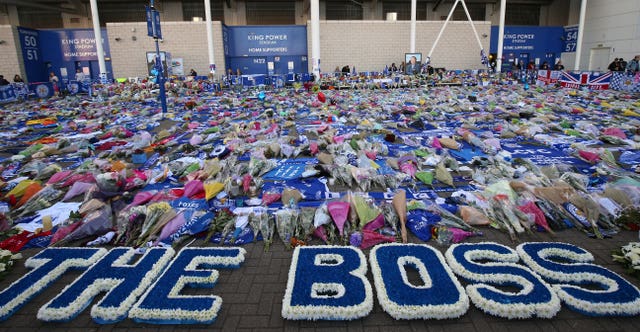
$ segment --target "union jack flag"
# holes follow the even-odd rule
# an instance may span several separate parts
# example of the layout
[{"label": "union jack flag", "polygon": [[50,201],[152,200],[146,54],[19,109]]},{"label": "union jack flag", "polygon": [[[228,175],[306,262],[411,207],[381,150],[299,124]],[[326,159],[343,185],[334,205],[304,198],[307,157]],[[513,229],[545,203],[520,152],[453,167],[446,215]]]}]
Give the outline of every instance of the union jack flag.
[{"label": "union jack flag", "polygon": [[579,89],[584,86],[588,87],[591,90],[604,90],[609,89],[612,74],[611,72],[603,73],[596,73],[588,72],[574,73],[563,71],[559,80],[560,84],[564,87],[569,88]]}]

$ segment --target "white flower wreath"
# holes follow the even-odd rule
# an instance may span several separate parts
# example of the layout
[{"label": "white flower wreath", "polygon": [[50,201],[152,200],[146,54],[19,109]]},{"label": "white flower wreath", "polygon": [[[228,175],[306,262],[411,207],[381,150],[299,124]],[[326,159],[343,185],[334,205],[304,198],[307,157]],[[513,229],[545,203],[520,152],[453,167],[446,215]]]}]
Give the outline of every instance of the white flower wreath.
[{"label": "white flower wreath", "polygon": [[[455,244],[448,249],[445,255],[450,267],[456,274],[473,283],[466,287],[467,293],[474,304],[483,311],[496,316],[512,319],[522,319],[534,317],[549,318],[554,317],[561,308],[560,300],[550,286],[546,283],[536,274],[524,266],[517,264],[519,257],[513,249],[497,243],[486,242],[475,244]],[[490,284],[501,285],[514,285],[521,289],[516,293],[501,290]],[[487,267],[496,273],[485,273]],[[480,263],[479,260],[488,260],[492,262]]]},{"label": "white flower wreath", "polygon": [[[26,260],[25,266],[32,270],[0,292],[0,321],[7,319],[25,304],[59,278],[63,274],[70,269],[85,269],[94,264],[107,253],[107,249],[85,248],[47,248],[36,255]],[[49,269],[47,271],[40,269]]]},{"label": "white flower wreath", "polygon": [[[293,254],[288,281],[283,302],[282,317],[286,319],[299,320],[350,320],[364,317],[370,313],[373,307],[373,293],[372,288],[365,275],[367,271],[366,258],[360,249],[352,247],[336,246],[308,246],[304,247],[296,247]],[[294,288],[298,282],[305,282],[310,285],[309,289],[303,289],[302,292],[309,292],[307,297],[323,304],[319,305],[299,304],[292,303],[294,295]],[[344,280],[332,279],[332,282],[315,281],[314,266],[330,268],[338,276],[350,276]],[[363,300],[359,303],[342,305],[338,302],[349,298],[350,293],[361,289],[364,293],[359,295]],[[355,268],[348,264],[351,260],[345,259],[344,255],[350,255],[352,259],[356,257],[359,261]],[[299,257],[304,256],[305,261]]]},{"label": "white flower wreath", "polygon": [[[636,287],[615,273],[603,267],[590,263],[595,260],[592,254],[577,246],[565,243],[545,242],[538,243],[523,243],[517,247],[517,251],[525,264],[552,284],[560,299],[574,310],[586,315],[597,316],[631,316],[640,314],[640,290]],[[580,286],[585,284],[598,285],[602,289],[596,290],[588,289]]]},{"label": "white flower wreath", "polygon": [[[378,300],[384,310],[396,319],[439,319],[456,318],[465,314],[469,307],[469,300],[462,286],[456,278],[451,270],[446,264],[444,258],[440,252],[427,245],[419,244],[408,244],[391,243],[375,246],[370,253],[370,259],[374,281],[377,291]],[[410,283],[405,270],[406,265],[414,266],[425,285],[416,286]],[[392,300],[389,292],[404,289],[415,296],[396,296]],[[446,289],[436,289],[432,279],[432,274],[439,283],[445,284]],[[398,268],[399,274],[391,273],[382,267],[382,263],[390,265],[388,268],[392,270]],[[402,249],[402,252],[398,254],[395,262],[391,261],[395,257],[392,252],[396,249]],[[425,252],[433,260],[425,261],[420,259]],[[444,286],[439,284],[438,288]]]},{"label": "white flower wreath", "polygon": [[[94,278],[83,278],[94,273],[100,273],[93,270],[100,262],[96,263],[71,284],[66,287],[61,293],[39,309],[37,315],[38,319],[46,321],[68,321],[74,318],[91,303],[92,299],[101,292],[107,292],[106,296],[91,309],[91,315],[95,322],[102,324],[117,322],[127,317],[129,310],[149,284],[154,281],[169,262],[174,253],[172,248],[155,248],[148,250],[142,258],[134,265],[128,265],[135,254],[134,248],[114,248],[105,258],[112,253],[121,255],[109,266],[116,267],[135,267],[145,262],[155,260],[151,268],[147,270],[143,277],[136,280],[136,287],[122,290],[119,286],[124,285],[125,277],[117,278],[98,277]],[[116,306],[109,306],[103,305],[111,295],[125,298]],[[81,288],[80,295],[73,291]],[[92,283],[85,285],[87,279]]]},{"label": "white flower wreath", "polygon": [[[219,272],[213,268],[237,268],[244,262],[246,251],[242,248],[230,248],[207,247],[203,248],[186,248],[181,251],[164,272],[145,293],[130,311],[129,317],[138,322],[161,324],[211,324],[216,318],[222,304],[222,298],[214,295],[183,295],[179,293],[188,285],[197,285],[201,287],[213,287],[218,278]],[[184,273],[192,273],[185,277]]]}]

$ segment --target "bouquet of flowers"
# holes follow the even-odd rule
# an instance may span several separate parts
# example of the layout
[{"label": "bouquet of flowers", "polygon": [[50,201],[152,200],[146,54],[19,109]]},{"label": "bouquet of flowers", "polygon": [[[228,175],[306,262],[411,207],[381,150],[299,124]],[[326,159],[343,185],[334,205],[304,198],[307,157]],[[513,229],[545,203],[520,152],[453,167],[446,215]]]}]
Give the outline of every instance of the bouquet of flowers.
[{"label": "bouquet of flowers", "polygon": [[300,209],[299,222],[296,227],[295,237],[300,240],[304,240],[312,233],[314,229],[314,224],[313,223],[316,209],[312,207],[304,207]]},{"label": "bouquet of flowers", "polygon": [[348,217],[349,213],[350,206],[348,202],[334,201],[336,202],[329,202],[327,206],[328,211],[332,218],[341,236],[343,235],[344,227]]},{"label": "bouquet of flowers", "polygon": [[21,259],[22,257],[23,256],[19,253],[14,254],[10,251],[8,250],[0,249],[0,279],[1,281],[10,270],[13,266],[15,262],[15,260]]},{"label": "bouquet of flowers", "polygon": [[261,176],[274,169],[277,165],[275,161],[270,159],[262,159],[252,158],[249,163],[249,173],[253,176]]},{"label": "bouquet of flowers", "polygon": [[50,186],[45,186],[45,187],[26,201],[24,205],[17,209],[12,212],[12,216],[17,216],[16,220],[35,212],[49,207],[62,196],[63,192],[59,190],[57,190]]},{"label": "bouquet of flowers", "polygon": [[509,233],[510,237],[514,242],[516,239],[516,234],[522,234],[525,230],[520,223],[520,221],[514,211],[514,205],[509,200],[507,196],[502,194],[497,194],[489,200],[493,215],[501,228],[506,229]]},{"label": "bouquet of flowers", "polygon": [[299,214],[297,210],[287,208],[279,210],[275,213],[276,219],[276,224],[279,236],[284,243],[287,248],[291,250],[291,240],[295,233],[296,225],[298,220]]},{"label": "bouquet of flowers", "polygon": [[637,278],[640,278],[640,242],[631,242],[617,250],[612,253],[613,260],[622,264],[627,269],[627,273],[631,274]]},{"label": "bouquet of flowers", "polygon": [[118,215],[116,221],[116,228],[117,234],[115,243],[119,245],[131,244],[138,236],[141,228],[146,216],[147,207],[143,205],[141,206],[135,206],[129,209],[121,211]]},{"label": "bouquet of flowers", "polygon": [[401,230],[401,237],[403,243],[407,243],[407,233],[406,229],[407,213],[406,192],[403,190],[398,190],[394,195],[392,202],[392,204],[398,216],[400,222]]},{"label": "bouquet of flowers", "polygon": [[357,215],[359,222],[352,225],[357,229],[362,229],[362,227],[368,223],[373,220],[380,214],[380,210],[374,205],[373,201],[369,199],[363,194],[351,194],[350,197],[353,207]]},{"label": "bouquet of flowers", "polygon": [[226,225],[235,219],[234,215],[230,210],[225,208],[218,211],[215,217],[209,225],[209,229],[206,236],[204,241],[205,243],[209,242],[212,237],[217,233],[222,232]]},{"label": "bouquet of flowers", "polygon": [[151,232],[154,227],[160,220],[163,215],[168,212],[172,210],[171,206],[166,202],[159,202],[148,205],[147,210],[146,217],[142,226],[141,232],[136,245],[140,246],[144,244],[146,239],[151,235]]},{"label": "bouquet of flowers", "polygon": [[381,208],[386,223],[390,225],[396,235],[399,231],[400,220],[399,217],[394,208],[392,204],[385,202],[383,202],[380,206],[380,210]]},{"label": "bouquet of flowers", "polygon": [[271,214],[267,213],[259,214],[259,224],[258,228],[263,237],[263,241],[265,242],[264,247],[265,245],[265,251],[268,251],[271,243],[273,242],[273,236],[275,232],[275,223],[273,218]]},{"label": "bouquet of flowers", "polygon": [[434,176],[438,181],[447,185],[451,187],[455,187],[454,184],[452,176],[446,168],[443,162],[441,162],[436,165],[435,172]]}]

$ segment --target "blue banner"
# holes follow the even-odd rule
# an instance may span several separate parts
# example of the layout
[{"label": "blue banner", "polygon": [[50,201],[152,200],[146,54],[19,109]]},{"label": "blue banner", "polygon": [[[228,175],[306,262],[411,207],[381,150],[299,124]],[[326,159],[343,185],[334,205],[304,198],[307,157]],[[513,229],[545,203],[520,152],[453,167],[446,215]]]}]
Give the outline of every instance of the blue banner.
[{"label": "blue banner", "polygon": [[637,93],[640,92],[640,73],[635,74],[635,75],[622,72],[612,72],[611,86],[610,84],[611,89],[616,90],[622,91],[633,92]]},{"label": "blue banner", "polygon": [[90,88],[91,86],[91,82],[86,80],[82,82],[73,80],[70,80],[67,85],[67,89],[69,93],[69,94],[88,93],[89,93]]},{"label": "blue banner", "polygon": [[46,69],[41,55],[40,40],[40,31],[28,28],[18,27],[18,32],[26,74],[26,80],[30,82],[45,81],[48,79]]},{"label": "blue banner", "polygon": [[14,93],[17,99],[22,99],[22,100],[26,99],[29,95],[30,91],[28,85],[25,83],[19,82],[21,83],[10,83],[13,88]]},{"label": "blue banner", "polygon": [[47,98],[52,97],[54,93],[53,84],[49,82],[36,82],[38,83],[33,83],[29,84],[29,89],[33,95],[34,94],[37,98]]},{"label": "blue banner", "polygon": [[[93,29],[72,29],[40,30],[18,27],[18,32],[20,40],[26,74],[28,82],[41,82],[48,81],[50,72],[54,72],[61,82],[75,79],[76,70],[80,69],[89,78],[97,78],[99,74],[98,63],[98,57],[95,37]],[[110,52],[106,29],[102,29],[102,41],[105,58],[110,58]],[[111,63],[107,60],[107,72],[111,75]]]},{"label": "blue banner", "polygon": [[160,22],[160,15],[158,11],[154,8],[145,5],[146,11],[146,16],[147,28],[148,36],[155,38],[162,39],[161,29]]},{"label": "blue banner", "polygon": [[[533,61],[537,58],[542,62],[547,60],[552,68],[555,58],[560,58],[560,54],[564,51],[562,38],[564,30],[564,27],[537,27],[515,26],[506,26],[504,32],[503,55],[506,59],[512,60],[519,57],[522,61]],[[497,53],[498,35],[498,26],[492,26],[491,30],[490,53]]]},{"label": "blue banner", "polygon": [[563,52],[575,52],[577,43],[578,28],[577,24],[573,26],[568,26],[564,27],[563,42]]},{"label": "blue banner", "polygon": [[233,73],[250,74],[281,75],[289,73],[304,73],[308,72],[307,53],[307,33],[306,26],[236,26],[230,27],[222,25],[224,51],[227,69],[231,69]]},{"label": "blue banner", "polygon": [[[58,30],[44,30],[40,31],[42,48],[47,50],[47,56],[53,59],[60,59],[66,61],[85,61],[98,60],[98,56],[94,31],[91,29],[62,29]],[[104,55],[107,59],[110,55],[109,43],[106,37],[107,33],[106,29],[101,30]]]},{"label": "blue banner", "polygon": [[226,38],[223,36],[225,44],[225,54],[229,56],[248,56],[299,55],[307,55],[307,35],[306,26],[235,26],[233,27],[225,27],[222,33],[226,32]]},{"label": "blue banner", "polygon": [[524,142],[508,141],[502,144],[503,149],[511,153],[512,158],[525,158],[529,159],[538,166],[546,166],[556,164],[567,164],[572,166],[585,173],[590,171],[592,165],[584,161],[566,153],[565,151],[549,146],[529,145]]},{"label": "blue banner", "polygon": [[5,85],[7,86],[0,86],[0,103],[3,103],[15,101],[17,98],[14,88],[10,85]]},{"label": "blue banner", "polygon": [[308,165],[317,163],[317,159],[313,158],[301,158],[299,159],[289,159],[280,161],[278,167],[265,174],[263,177],[266,180],[289,180],[294,179],[301,178],[307,166]]}]

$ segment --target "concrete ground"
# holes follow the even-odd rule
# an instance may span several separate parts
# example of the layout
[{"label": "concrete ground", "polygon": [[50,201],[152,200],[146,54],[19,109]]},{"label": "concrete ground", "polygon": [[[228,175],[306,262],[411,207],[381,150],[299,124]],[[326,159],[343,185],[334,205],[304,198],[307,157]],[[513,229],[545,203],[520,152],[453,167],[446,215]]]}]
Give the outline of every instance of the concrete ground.
[{"label": "concrete ground", "polygon": [[[146,331],[319,331],[335,332],[344,331],[477,331],[482,332],[497,331],[560,331],[640,331],[640,316],[625,318],[592,318],[564,308],[552,319],[507,320],[485,314],[472,305],[466,314],[460,318],[448,320],[395,320],[381,309],[376,298],[373,310],[367,317],[353,321],[288,321],[281,317],[282,299],[284,295],[292,253],[279,240],[275,240],[269,251],[264,251],[262,241],[244,246],[247,251],[245,263],[237,270],[220,270],[220,279],[214,289],[195,289],[185,290],[190,294],[215,294],[222,297],[224,303],[217,319],[212,325],[158,325],[140,324],[128,319],[116,324],[100,325],[93,322],[88,308],[77,318],[67,323],[45,323],[36,319],[37,310],[76,278],[80,273],[68,273],[48,289],[36,297],[6,321],[0,323],[0,332],[39,331],[57,331],[76,332],[99,331],[139,332]],[[521,236],[519,241],[561,241],[578,245],[592,253],[596,259],[595,263],[612,270],[640,288],[640,281],[624,273],[624,269],[612,260],[610,252],[631,241],[638,241],[638,232],[624,231],[610,239],[590,239],[583,233],[572,229],[559,232],[554,238],[545,233],[537,233]],[[37,253],[37,249],[29,249],[23,252],[24,257],[6,278],[0,282],[1,290],[28,271],[24,267],[24,259]],[[471,242],[492,241],[515,247],[518,243],[512,243],[506,234],[496,230],[485,229],[483,237],[470,238]],[[432,242],[427,243],[443,251],[447,249]],[[189,246],[205,246],[200,239]],[[410,242],[421,243],[417,238],[411,237]],[[372,282],[370,271],[367,275]]]}]

